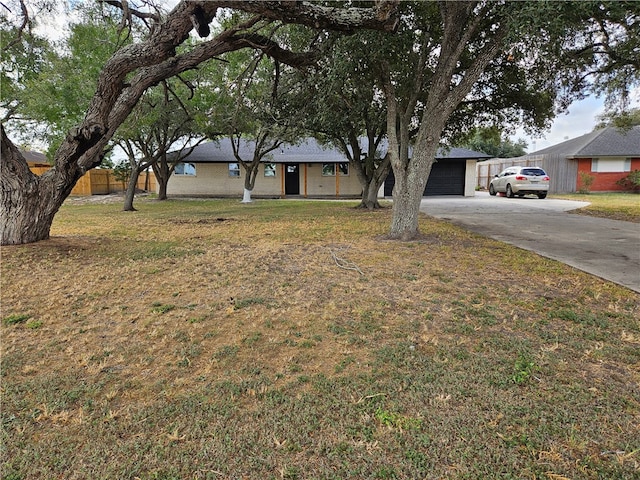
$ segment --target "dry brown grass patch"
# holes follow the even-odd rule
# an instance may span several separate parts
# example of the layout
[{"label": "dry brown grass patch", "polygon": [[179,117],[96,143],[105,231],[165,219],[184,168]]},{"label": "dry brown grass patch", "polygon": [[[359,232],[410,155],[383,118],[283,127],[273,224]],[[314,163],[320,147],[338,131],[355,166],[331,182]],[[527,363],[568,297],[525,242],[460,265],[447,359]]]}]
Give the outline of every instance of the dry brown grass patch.
[{"label": "dry brown grass patch", "polygon": [[[623,432],[637,421],[640,378],[637,369],[638,295],[555,262],[460,230],[446,223],[423,218],[420,226],[426,237],[417,242],[380,241],[390,219],[390,211],[366,212],[343,203],[261,202],[245,207],[231,201],[141,202],[139,213],[120,213],[118,205],[65,206],[57,217],[51,241],[2,249],[2,316],[28,314],[29,321],[2,326],[3,410],[7,451],[3,472],[6,478],[149,478],[410,478],[454,475],[478,478],[505,467],[512,476],[560,472],[592,478],[604,475],[628,479],[638,471],[630,455],[638,446]],[[513,266],[497,279],[488,274],[507,261]],[[573,439],[566,436],[568,424],[577,427]],[[600,454],[599,450],[622,452],[619,456]]]}]

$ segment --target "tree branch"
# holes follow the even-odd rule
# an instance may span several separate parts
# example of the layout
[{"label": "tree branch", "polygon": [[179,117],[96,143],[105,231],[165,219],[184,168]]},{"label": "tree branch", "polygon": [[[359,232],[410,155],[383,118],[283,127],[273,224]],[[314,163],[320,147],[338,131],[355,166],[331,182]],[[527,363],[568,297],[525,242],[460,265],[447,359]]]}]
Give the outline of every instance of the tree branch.
[{"label": "tree branch", "polygon": [[[24,0],[20,0],[20,3],[22,19],[21,25],[17,29],[17,34],[15,38],[2,47],[2,51],[7,51],[16,44],[20,42],[23,32],[29,23],[29,16],[27,8],[24,2]],[[2,6],[10,12],[12,11],[2,2]]]},{"label": "tree branch", "polygon": [[302,53],[298,53],[283,49],[277,42],[258,34],[252,33],[250,34],[240,34],[229,37],[229,40],[237,43],[240,48],[249,47],[260,50],[268,56],[280,62],[295,68],[300,68],[312,65],[316,62],[318,55],[306,52]]},{"label": "tree branch", "polygon": [[219,2],[222,6],[260,15],[265,18],[281,21],[285,23],[293,23],[305,25],[317,29],[327,29],[347,33],[351,33],[360,28],[365,28],[393,32],[398,28],[399,20],[396,11],[399,0],[387,0],[377,1],[374,8],[337,8],[333,6],[316,5],[306,1],[271,1],[249,0],[232,0]]},{"label": "tree branch", "polygon": [[101,2],[115,7],[121,9],[125,13],[127,17],[134,16],[146,21],[150,19],[154,21],[159,23],[161,20],[160,15],[157,13],[143,12],[139,10],[131,8],[126,0],[121,1],[119,0],[98,0]]}]

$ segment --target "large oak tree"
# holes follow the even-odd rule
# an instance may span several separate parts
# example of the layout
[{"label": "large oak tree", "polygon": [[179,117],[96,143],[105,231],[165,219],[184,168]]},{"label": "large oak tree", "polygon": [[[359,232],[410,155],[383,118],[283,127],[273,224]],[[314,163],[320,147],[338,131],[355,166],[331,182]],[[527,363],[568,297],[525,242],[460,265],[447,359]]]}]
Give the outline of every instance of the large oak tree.
[{"label": "large oak tree", "polygon": [[[105,64],[98,79],[95,92],[90,102],[83,120],[69,131],[55,153],[52,168],[41,176],[32,175],[23,156],[7,136],[4,125],[0,129],[2,154],[0,214],[0,243],[4,245],[28,243],[48,238],[54,216],[80,177],[87,171],[100,165],[107,144],[138,102],[146,90],[164,80],[191,69],[210,59],[227,52],[245,48],[256,48],[286,64],[297,65],[308,62],[308,54],[297,54],[250,30],[258,22],[275,22],[296,23],[319,29],[324,28],[347,32],[360,28],[370,28],[391,31],[396,27],[395,1],[379,1],[369,8],[326,6],[302,2],[220,1],[181,1],[164,19],[155,11],[137,12],[129,8],[127,3],[115,0],[106,2],[121,7],[129,15],[143,17],[150,27],[149,35],[119,49]],[[209,25],[221,7],[241,10],[252,14],[248,20],[210,37]],[[185,43],[194,28],[203,40],[187,48]]]},{"label": "large oak tree", "polygon": [[628,91],[629,82],[638,80],[638,70],[628,68],[637,64],[639,54],[636,42],[640,5],[631,2],[505,2],[462,1],[458,2],[402,2],[400,35],[386,46],[380,56],[381,80],[387,103],[387,131],[391,161],[395,177],[393,213],[389,234],[391,238],[409,239],[419,237],[418,218],[421,198],[438,149],[443,139],[478,121],[492,120],[498,124],[515,119],[527,122],[530,128],[543,128],[552,117],[554,104],[561,108],[574,99],[584,96],[593,86]]}]

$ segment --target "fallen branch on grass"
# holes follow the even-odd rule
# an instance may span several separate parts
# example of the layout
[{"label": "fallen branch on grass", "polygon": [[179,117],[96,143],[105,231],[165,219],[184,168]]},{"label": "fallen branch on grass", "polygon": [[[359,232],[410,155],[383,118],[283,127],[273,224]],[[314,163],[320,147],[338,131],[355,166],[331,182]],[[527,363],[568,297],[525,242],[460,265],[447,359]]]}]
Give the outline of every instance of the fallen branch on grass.
[{"label": "fallen branch on grass", "polygon": [[367,400],[378,397],[382,396],[386,396],[386,393],[377,393],[379,394],[374,394],[362,397],[356,402],[354,403],[356,404],[360,404]]},{"label": "fallen branch on grass", "polygon": [[337,266],[342,269],[351,270],[357,271],[359,274],[364,276],[364,274],[361,270],[355,263],[340,257],[336,253],[331,247],[328,247],[329,251]]}]

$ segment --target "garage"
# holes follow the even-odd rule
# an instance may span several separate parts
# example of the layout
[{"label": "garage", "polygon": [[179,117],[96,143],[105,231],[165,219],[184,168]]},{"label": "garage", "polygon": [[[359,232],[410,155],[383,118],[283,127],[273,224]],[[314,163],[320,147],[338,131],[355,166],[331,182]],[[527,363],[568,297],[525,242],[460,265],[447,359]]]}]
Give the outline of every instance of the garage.
[{"label": "garage", "polygon": [[425,189],[422,196],[451,195],[464,195],[466,170],[466,160],[450,160],[448,161],[439,161],[434,164]]},{"label": "garage", "polygon": [[[446,195],[473,196],[475,189],[475,169],[476,161],[491,158],[488,155],[462,148],[453,148],[439,151],[437,159],[432,168],[423,196],[437,196]],[[385,180],[384,189],[384,197],[391,197],[395,182],[395,178],[392,171]]]}]

